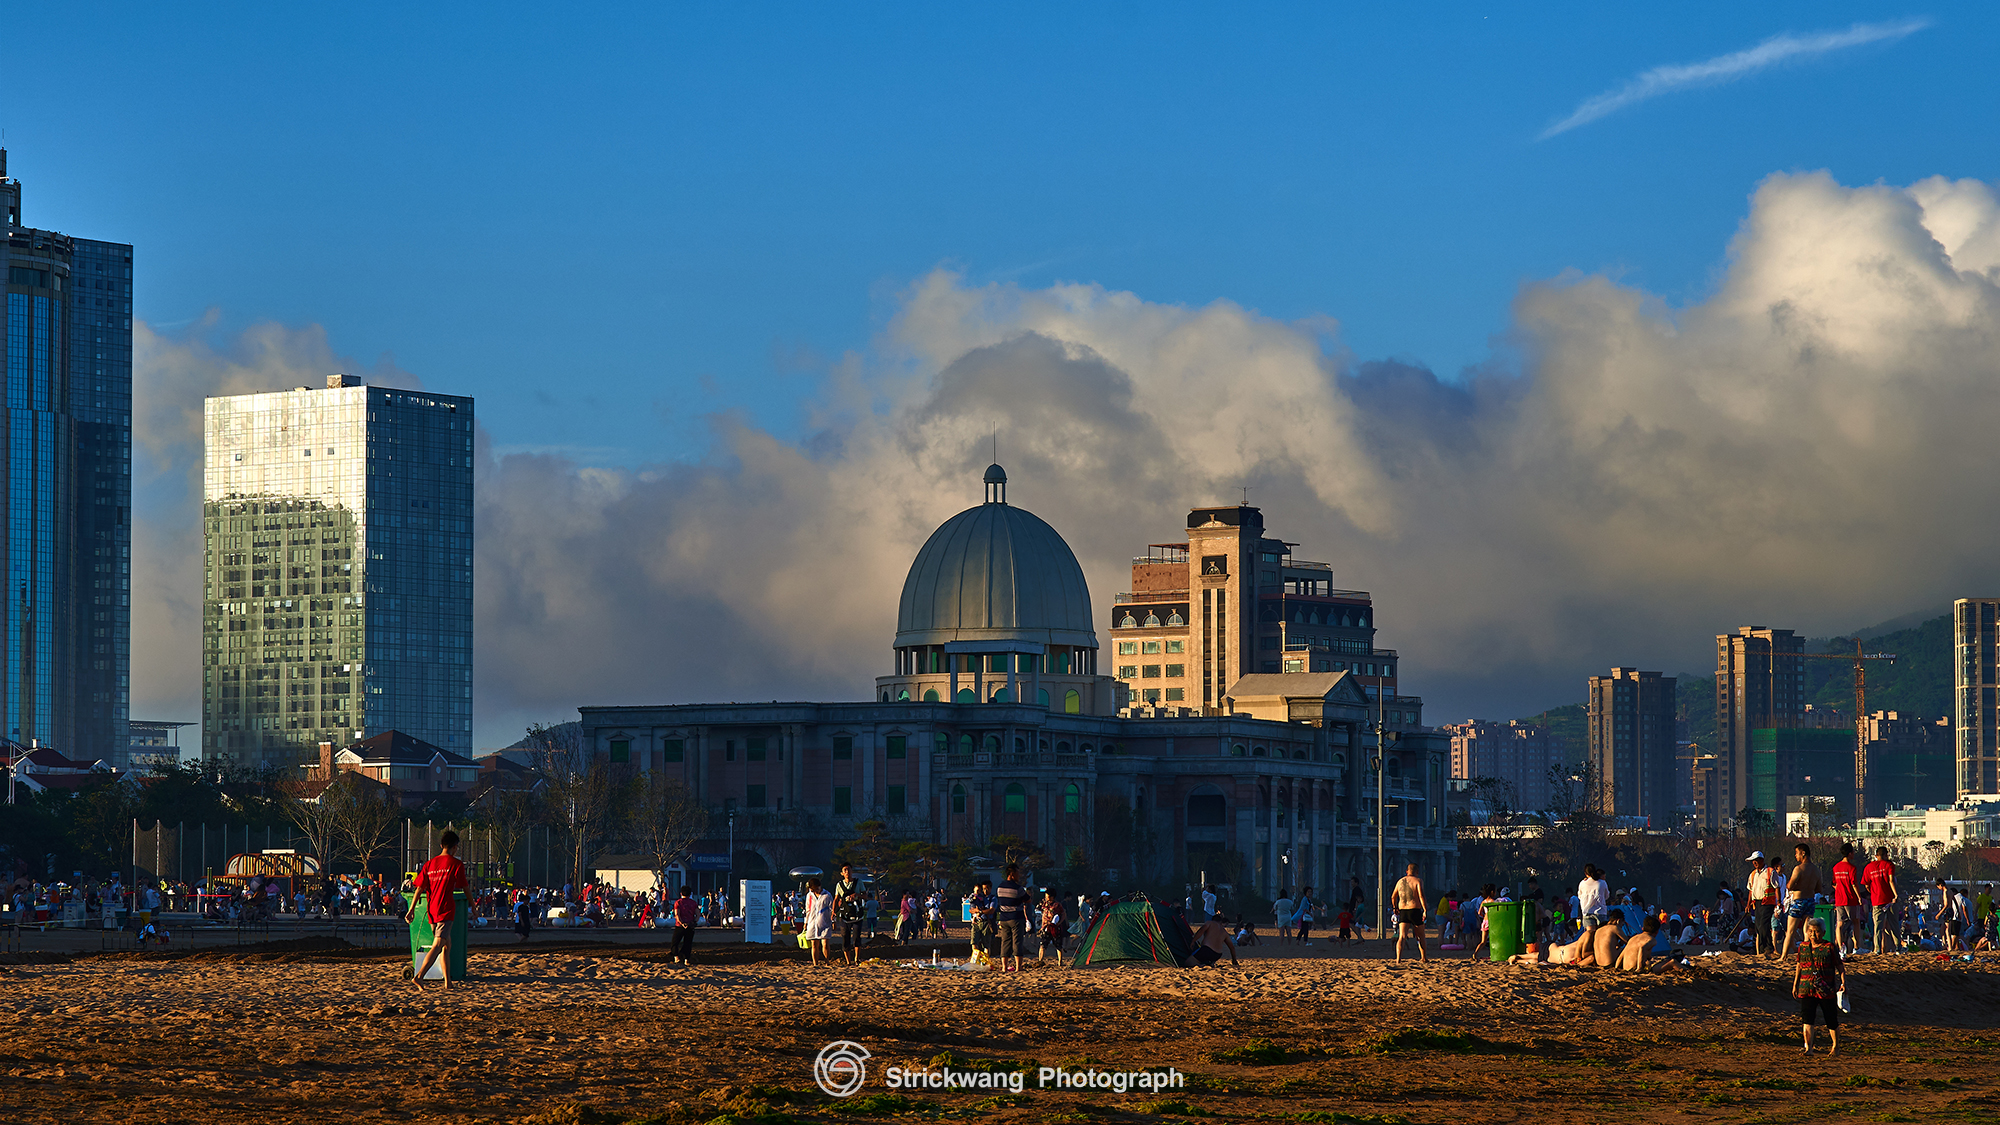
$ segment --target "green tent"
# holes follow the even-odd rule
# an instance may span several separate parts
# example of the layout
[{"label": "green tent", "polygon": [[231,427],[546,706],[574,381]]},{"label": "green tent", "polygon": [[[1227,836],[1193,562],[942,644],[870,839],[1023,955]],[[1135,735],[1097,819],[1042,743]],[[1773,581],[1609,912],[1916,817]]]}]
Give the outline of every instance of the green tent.
[{"label": "green tent", "polygon": [[1192,956],[1191,935],[1185,924],[1160,905],[1142,899],[1116,903],[1095,919],[1082,938],[1072,963],[1074,967],[1120,963],[1149,962],[1174,967],[1186,967]]}]

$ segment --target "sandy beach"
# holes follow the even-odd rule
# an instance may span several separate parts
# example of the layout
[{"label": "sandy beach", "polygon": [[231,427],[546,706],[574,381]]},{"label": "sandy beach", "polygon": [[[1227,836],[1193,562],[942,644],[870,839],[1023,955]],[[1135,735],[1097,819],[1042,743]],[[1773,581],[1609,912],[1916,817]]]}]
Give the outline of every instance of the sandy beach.
[{"label": "sandy beach", "polygon": [[[1253,949],[1240,969],[1070,968],[1033,963],[1022,973],[914,970],[883,959],[854,968],[812,970],[785,951],[705,946],[715,964],[676,969],[657,947],[555,943],[475,948],[470,983],[449,993],[412,991],[403,959],[374,950],[258,950],[0,957],[0,1120],[230,1123],[355,1120],[556,1122],[849,1120],[915,1116],[1027,1121],[1147,1121],[1185,1118],[1437,1122],[1636,1118],[1766,1122],[1989,1117],[2000,1105],[2000,965],[1901,955],[1855,961],[1841,1057],[1801,1056],[1787,975],[1775,964],[1732,955],[1695,960],[1690,968],[1640,976],[1452,960],[1395,965],[1375,949]],[[944,1053],[951,1066],[1007,1070],[1021,1063],[1121,1070],[1175,1066],[1190,1077],[1177,1092],[1034,1091],[1020,1093],[889,1091],[878,1078],[891,1066],[925,1068]],[[855,1098],[836,1100],[813,1088],[811,1062],[824,1043],[844,1037],[869,1049],[871,1080]]]}]

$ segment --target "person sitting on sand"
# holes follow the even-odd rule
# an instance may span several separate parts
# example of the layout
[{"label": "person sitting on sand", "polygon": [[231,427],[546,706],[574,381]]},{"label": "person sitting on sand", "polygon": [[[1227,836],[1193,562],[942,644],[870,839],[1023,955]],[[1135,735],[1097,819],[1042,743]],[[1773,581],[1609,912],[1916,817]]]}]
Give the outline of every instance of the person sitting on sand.
[{"label": "person sitting on sand", "polygon": [[[411,979],[417,991],[422,992],[421,981],[443,955],[442,988],[450,988],[450,959],[448,955],[453,921],[456,917],[456,892],[468,889],[466,866],[454,855],[459,844],[459,834],[447,828],[439,838],[440,853],[424,864],[417,874],[415,885],[419,894],[424,898],[428,917],[435,938],[423,961]],[[405,916],[406,923],[415,923],[415,908],[413,904]]]},{"label": "person sitting on sand", "polygon": [[1211,917],[1193,933],[1194,947],[1188,967],[1213,965],[1219,961],[1222,953],[1226,951],[1229,955],[1233,966],[1239,965],[1236,955],[1236,945],[1225,926],[1218,919]]},{"label": "person sitting on sand", "polygon": [[[1512,964],[1539,965],[1566,965],[1579,968],[1590,968],[1596,965],[1594,946],[1596,931],[1591,931],[1583,934],[1573,941],[1554,945],[1544,950],[1510,956],[1507,961]],[[1608,928],[1600,932],[1609,934]]]},{"label": "person sitting on sand", "polygon": [[1239,914],[1236,921],[1236,932],[1234,936],[1235,943],[1239,946],[1261,944],[1261,940],[1254,927],[1243,915]]},{"label": "person sitting on sand", "polygon": [[1612,964],[1620,971],[1642,971],[1648,955],[1656,943],[1661,924],[1657,915],[1648,913],[1641,924],[1641,932],[1627,939],[1622,950]]}]

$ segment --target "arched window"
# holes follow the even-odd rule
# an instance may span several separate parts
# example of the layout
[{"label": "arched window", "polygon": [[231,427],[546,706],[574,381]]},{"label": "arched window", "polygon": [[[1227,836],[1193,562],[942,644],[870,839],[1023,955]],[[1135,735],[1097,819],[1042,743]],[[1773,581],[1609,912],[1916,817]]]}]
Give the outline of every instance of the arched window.
[{"label": "arched window", "polygon": [[1080,692],[1074,688],[1065,692],[1064,701],[1064,712],[1074,714],[1081,712],[1081,699]]},{"label": "arched window", "polygon": [[1386,763],[1386,769],[1388,776],[1393,778],[1401,776],[1401,765],[1398,758],[1392,756],[1387,758]]},{"label": "arched window", "polygon": [[968,734],[962,734],[959,739],[959,748],[961,753],[969,754],[973,752],[974,748],[974,740],[972,735]]},{"label": "arched window", "polygon": [[1246,747],[1242,744],[1234,744],[1231,750],[1231,755],[1239,757],[1245,756],[1246,752]]},{"label": "arched window", "polygon": [[1051,699],[1048,689],[1038,689],[1038,701],[1039,705],[1045,708],[1049,707]]},{"label": "arched window", "polygon": [[911,697],[909,691],[906,689],[902,689],[897,696],[897,702],[910,701]]},{"label": "arched window", "polygon": [[1294,760],[1308,760],[1308,752],[1303,749],[1298,749],[1293,752],[1292,756]]},{"label": "arched window", "polygon": [[958,691],[956,698],[956,702],[961,703],[975,703],[977,700],[975,692],[969,688],[963,688]]},{"label": "arched window", "polygon": [[1212,785],[1202,785],[1192,790],[1188,798],[1186,823],[1188,827],[1223,827],[1226,823],[1226,801],[1221,789]]},{"label": "arched window", "polygon": [[1081,796],[1079,787],[1073,783],[1066,786],[1063,793],[1064,812],[1068,814],[1074,814],[1081,811]]},{"label": "arched window", "polygon": [[1020,783],[1010,783],[1004,791],[1003,800],[1003,813],[1025,813],[1025,789]]},{"label": "arched window", "polygon": [[923,701],[928,702],[939,702],[940,698],[939,693],[934,689],[925,690]]},{"label": "arched window", "polygon": [[1093,749],[1092,744],[1084,743],[1079,745],[1079,753],[1091,753]]},{"label": "arched window", "polygon": [[1149,612],[1144,623],[1146,627],[1158,627],[1163,624],[1156,612]]},{"label": "arched window", "polygon": [[1337,767],[1345,767],[1346,763],[1346,756],[1344,752],[1334,752],[1332,759],[1333,765]]},{"label": "arched window", "polygon": [[1059,754],[1067,754],[1071,752],[1071,744],[1066,740],[1060,740],[1056,743],[1055,752]]},{"label": "arched window", "polygon": [[992,692],[991,701],[997,703],[1004,703],[1011,702],[1011,696],[1009,691],[1006,687],[1002,687]]},{"label": "arched window", "polygon": [[1172,611],[1167,619],[1167,626],[1181,626],[1185,625],[1185,620],[1181,614],[1176,611]]},{"label": "arched window", "polygon": [[890,694],[886,689],[882,692],[881,699],[882,702],[890,702]]},{"label": "arched window", "polygon": [[1137,620],[1129,611],[1120,619],[1119,628],[1133,628],[1138,626]]},{"label": "arched window", "polygon": [[1001,742],[998,736],[992,735],[987,735],[984,740],[983,747],[988,753],[998,752],[1001,747]]},{"label": "arched window", "polygon": [[1026,744],[1025,739],[1017,737],[1014,741],[1014,749],[1016,753],[1026,753]]},{"label": "arched window", "polygon": [[954,784],[951,791],[951,813],[964,813],[966,809],[966,793],[963,785]]},{"label": "arched window", "polygon": [[1255,746],[1251,752],[1251,756],[1264,757],[1268,756],[1267,748],[1263,746]]}]

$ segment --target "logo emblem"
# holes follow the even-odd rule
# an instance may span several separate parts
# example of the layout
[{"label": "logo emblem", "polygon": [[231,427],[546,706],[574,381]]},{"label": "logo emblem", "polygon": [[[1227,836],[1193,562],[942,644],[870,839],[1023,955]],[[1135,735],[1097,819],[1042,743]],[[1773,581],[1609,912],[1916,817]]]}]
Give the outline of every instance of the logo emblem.
[{"label": "logo emblem", "polygon": [[872,1056],[862,1045],[848,1040],[836,1040],[824,1046],[815,1059],[813,1073],[816,1084],[828,1095],[844,1098],[857,1093],[861,1088],[865,1079],[865,1061]]}]

